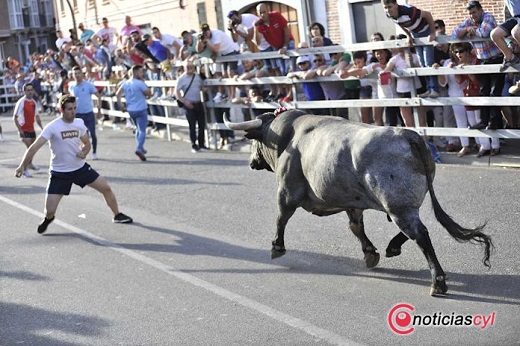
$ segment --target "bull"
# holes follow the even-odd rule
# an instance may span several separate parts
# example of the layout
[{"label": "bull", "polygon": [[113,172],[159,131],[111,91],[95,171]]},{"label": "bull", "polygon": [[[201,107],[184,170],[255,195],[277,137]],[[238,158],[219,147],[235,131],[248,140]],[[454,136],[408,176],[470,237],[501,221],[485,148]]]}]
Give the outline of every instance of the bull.
[{"label": "bull", "polygon": [[284,233],[288,221],[299,206],[316,216],[326,216],[345,211],[348,216],[350,229],[360,241],[366,266],[371,269],[379,263],[380,254],[364,232],[363,210],[372,209],[385,212],[389,220],[396,224],[400,231],[389,243],[386,252],[387,258],[401,254],[401,246],[409,239],[414,240],[423,252],[430,268],[432,279],[430,295],[444,295],[447,291],[446,276],[437,258],[427,230],[420,218],[419,211],[428,191],[430,195],[435,217],[456,241],[481,244],[484,248],[483,264],[490,268],[490,252],[493,245],[490,237],[483,233],[485,224],[472,229],[463,227],[457,223],[443,210],[436,197],[433,186],[435,164],[422,137],[414,131],[401,128],[379,127],[351,122],[338,117],[312,115],[300,110],[289,110],[279,114],[265,113],[252,120],[234,123],[224,119],[225,124],[232,130],[246,130],[245,137],[253,140],[251,150],[250,165],[252,169],[273,171],[276,175],[278,186],[278,214],[276,220],[276,235],[272,242],[271,259],[285,255]]}]

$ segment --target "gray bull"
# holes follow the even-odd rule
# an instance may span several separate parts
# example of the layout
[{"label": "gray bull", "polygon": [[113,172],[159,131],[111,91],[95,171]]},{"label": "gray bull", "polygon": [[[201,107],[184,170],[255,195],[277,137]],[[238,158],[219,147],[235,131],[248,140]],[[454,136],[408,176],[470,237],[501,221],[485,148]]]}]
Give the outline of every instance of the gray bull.
[{"label": "gray bull", "polygon": [[402,231],[391,240],[386,250],[387,258],[401,254],[401,246],[408,238],[415,240],[427,259],[432,275],[431,295],[447,293],[446,276],[437,259],[426,227],[420,220],[419,209],[429,191],[436,218],[454,239],[461,242],[483,243],[485,251],[483,262],[489,267],[491,239],[482,232],[484,225],[471,229],[464,228],[455,222],[441,207],[434,193],[433,184],[435,165],[424,141],[416,132],[400,128],[376,127],[350,122],[338,117],[309,115],[299,110],[289,110],[277,116],[273,113],[265,113],[253,120],[239,123],[232,123],[224,119],[227,126],[234,130],[246,130],[246,137],[253,140],[250,167],[257,170],[266,169],[275,173],[278,183],[278,215],[276,221],[276,236],[272,244],[272,259],[285,255],[284,233],[287,222],[299,206],[320,217],[345,211],[348,215],[351,230],[361,242],[367,267],[374,267],[378,264],[380,255],[364,232],[363,211],[369,209],[383,211]]}]

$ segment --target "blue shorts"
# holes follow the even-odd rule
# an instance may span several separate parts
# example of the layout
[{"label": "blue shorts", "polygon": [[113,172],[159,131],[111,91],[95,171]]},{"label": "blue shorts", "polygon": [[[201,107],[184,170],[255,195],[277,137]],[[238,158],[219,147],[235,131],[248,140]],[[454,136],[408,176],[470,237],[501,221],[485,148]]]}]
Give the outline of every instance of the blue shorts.
[{"label": "blue shorts", "polygon": [[503,23],[498,26],[505,31],[508,35],[511,35],[511,32],[513,28],[517,25],[519,25],[519,18],[513,17],[514,18],[510,18]]},{"label": "blue shorts", "polygon": [[61,172],[51,171],[49,181],[47,188],[47,194],[69,195],[71,190],[72,184],[76,184],[82,188],[87,185],[92,183],[100,176],[89,164],[85,163],[83,167],[75,171],[69,172]]}]

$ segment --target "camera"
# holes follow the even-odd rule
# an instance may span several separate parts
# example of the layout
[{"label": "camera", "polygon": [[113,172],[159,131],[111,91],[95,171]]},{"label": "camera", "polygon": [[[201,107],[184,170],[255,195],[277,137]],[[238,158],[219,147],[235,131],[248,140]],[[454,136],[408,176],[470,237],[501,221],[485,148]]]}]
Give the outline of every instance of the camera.
[{"label": "camera", "polygon": [[183,45],[188,45],[188,41],[186,40],[181,41],[183,42]]},{"label": "camera", "polygon": [[198,38],[199,40],[203,40],[205,39],[205,35],[204,32],[200,32],[202,33],[199,33]]},{"label": "camera", "polygon": [[263,25],[264,23],[265,22],[261,19],[257,20],[254,24],[256,26]]},{"label": "camera", "polygon": [[236,19],[232,19],[231,22],[231,24],[233,27],[239,24],[237,20]]}]

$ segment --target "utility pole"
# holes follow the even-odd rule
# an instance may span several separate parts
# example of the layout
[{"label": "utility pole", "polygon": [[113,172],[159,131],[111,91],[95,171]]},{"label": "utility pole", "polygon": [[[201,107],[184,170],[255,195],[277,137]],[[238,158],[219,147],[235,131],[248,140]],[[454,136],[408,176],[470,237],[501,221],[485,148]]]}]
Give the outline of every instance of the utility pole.
[{"label": "utility pole", "polygon": [[73,24],[73,33],[77,41],[78,37],[76,21],[75,17],[74,10],[70,2],[70,0],[66,0],[67,3],[71,13]]}]

